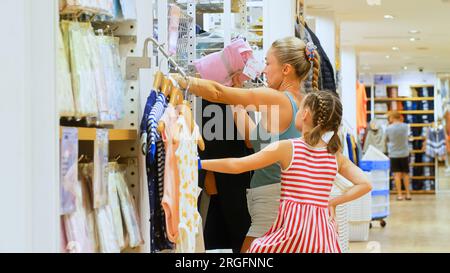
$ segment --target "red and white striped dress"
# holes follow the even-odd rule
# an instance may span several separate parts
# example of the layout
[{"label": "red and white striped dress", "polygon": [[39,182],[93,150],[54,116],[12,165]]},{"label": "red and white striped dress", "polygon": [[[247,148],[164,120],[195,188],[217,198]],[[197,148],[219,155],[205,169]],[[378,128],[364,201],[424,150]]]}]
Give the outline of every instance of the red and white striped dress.
[{"label": "red and white striped dress", "polygon": [[341,251],[338,240],[337,224],[330,217],[328,206],[332,186],[338,171],[337,166],[336,156],[328,153],[326,148],[313,148],[306,144],[303,139],[293,139],[293,157],[290,167],[281,173],[281,181],[282,185],[281,200],[277,219],[271,229],[261,238],[255,240],[249,249],[248,253],[340,253]]}]

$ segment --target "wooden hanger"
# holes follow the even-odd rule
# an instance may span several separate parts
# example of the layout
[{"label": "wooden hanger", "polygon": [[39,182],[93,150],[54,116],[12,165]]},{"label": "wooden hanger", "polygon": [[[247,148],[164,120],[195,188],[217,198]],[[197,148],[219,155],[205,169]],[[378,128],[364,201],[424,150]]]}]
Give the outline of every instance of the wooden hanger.
[{"label": "wooden hanger", "polygon": [[[181,105],[181,109],[180,114],[183,115],[189,127],[191,134],[194,134],[195,124],[194,116],[191,110],[191,103],[184,99]],[[205,150],[205,144],[203,139],[201,135],[198,136],[197,144],[200,150],[203,151]]]},{"label": "wooden hanger", "polygon": [[162,72],[161,71],[157,71],[155,74],[154,79],[154,84],[153,86],[155,91],[159,92],[161,89],[162,83],[164,79],[164,76]]},{"label": "wooden hanger", "polygon": [[[179,97],[178,93],[179,91],[178,89],[173,87],[173,84],[171,80],[163,76],[162,83],[161,92],[167,97],[168,97],[170,93],[170,99],[169,104],[175,107],[177,105],[176,101]],[[159,133],[162,133],[165,129],[165,124],[162,120],[158,123],[158,127],[157,129]]]},{"label": "wooden hanger", "polygon": [[171,80],[167,78],[163,75],[161,87],[160,91],[167,97],[170,95],[173,87],[173,84]]}]

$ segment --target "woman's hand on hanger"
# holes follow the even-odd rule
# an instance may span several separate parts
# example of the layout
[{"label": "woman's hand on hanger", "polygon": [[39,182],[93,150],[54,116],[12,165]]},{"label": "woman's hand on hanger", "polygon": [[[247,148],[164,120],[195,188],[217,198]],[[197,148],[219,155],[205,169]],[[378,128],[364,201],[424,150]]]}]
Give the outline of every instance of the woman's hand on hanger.
[{"label": "woman's hand on hanger", "polygon": [[244,82],[242,80],[241,82],[241,77],[243,73],[240,71],[237,72],[231,76],[234,89],[235,88],[242,88],[244,86]]}]

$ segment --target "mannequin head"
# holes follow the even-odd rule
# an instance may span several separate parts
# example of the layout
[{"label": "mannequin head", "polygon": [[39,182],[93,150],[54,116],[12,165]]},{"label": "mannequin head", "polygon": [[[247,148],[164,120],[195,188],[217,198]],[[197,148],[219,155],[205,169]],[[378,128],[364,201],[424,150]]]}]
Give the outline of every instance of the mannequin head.
[{"label": "mannequin head", "polygon": [[315,56],[311,63],[309,60],[306,51],[306,44],[300,39],[293,37],[289,37],[275,41],[266,56],[266,67],[264,71],[270,88],[282,91],[286,86],[290,86],[294,83],[298,84],[305,80],[313,66],[314,71],[313,82],[313,88],[318,90],[318,82],[320,67],[319,57],[317,51],[313,52]]}]

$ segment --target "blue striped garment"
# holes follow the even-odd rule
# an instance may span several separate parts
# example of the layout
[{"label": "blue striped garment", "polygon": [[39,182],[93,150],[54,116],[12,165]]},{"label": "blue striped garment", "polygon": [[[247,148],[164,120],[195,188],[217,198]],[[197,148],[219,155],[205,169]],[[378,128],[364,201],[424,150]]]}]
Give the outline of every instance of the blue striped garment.
[{"label": "blue striped garment", "polygon": [[151,111],[147,121],[147,142],[149,146],[148,151],[151,157],[152,162],[155,158],[156,148],[156,141],[161,138],[157,131],[158,123],[167,107],[168,103],[167,99],[162,92],[158,94],[156,101]]},{"label": "blue striped garment", "polygon": [[147,99],[146,104],[144,111],[142,120],[140,126],[141,145],[143,154],[146,155],[147,147],[147,127],[146,127],[149,114],[150,114],[151,110],[154,105],[156,101],[156,91],[152,90],[149,95]]}]

